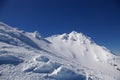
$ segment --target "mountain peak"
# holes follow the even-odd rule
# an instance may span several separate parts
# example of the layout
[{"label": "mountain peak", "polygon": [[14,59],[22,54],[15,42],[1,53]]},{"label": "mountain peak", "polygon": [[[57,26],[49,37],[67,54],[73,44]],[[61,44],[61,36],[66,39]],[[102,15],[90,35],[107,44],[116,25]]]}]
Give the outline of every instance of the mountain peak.
[{"label": "mountain peak", "polygon": [[75,41],[81,40],[82,39],[86,37],[81,33],[75,32],[77,31],[72,31],[72,32],[67,35],[69,35],[69,39]]},{"label": "mountain peak", "polygon": [[60,35],[56,35],[49,37],[48,38],[53,41],[54,41],[58,40],[56,41],[60,40],[72,42],[83,43],[87,43],[88,44],[92,42],[93,41],[89,38],[91,37],[88,37],[81,33],[75,32],[77,31],[73,31],[67,34],[68,33],[65,33]]},{"label": "mountain peak", "polygon": [[76,31],[73,31],[68,34],[74,34],[72,35],[80,34]]}]

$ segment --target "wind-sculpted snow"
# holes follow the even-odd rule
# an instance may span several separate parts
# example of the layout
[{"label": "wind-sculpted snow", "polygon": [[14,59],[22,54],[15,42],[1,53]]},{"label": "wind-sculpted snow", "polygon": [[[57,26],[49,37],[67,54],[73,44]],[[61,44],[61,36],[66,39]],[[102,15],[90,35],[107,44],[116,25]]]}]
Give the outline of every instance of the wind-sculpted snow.
[{"label": "wind-sculpted snow", "polygon": [[47,63],[41,66],[34,69],[33,72],[36,73],[51,73],[56,69],[61,66],[60,65],[59,63],[53,63],[49,62],[51,63]]},{"label": "wind-sculpted snow", "polygon": [[[40,46],[39,48],[37,44],[36,44],[30,39],[22,33],[10,31],[6,31],[6,33],[3,29],[2,31],[1,29],[0,34],[1,32],[0,37],[0,41],[10,44],[18,46],[22,45],[19,43],[25,43],[25,44],[37,49],[40,49]],[[5,36],[5,34],[6,34],[6,35]]]},{"label": "wind-sculpted snow", "polygon": [[50,75],[49,77],[54,79],[57,80],[86,80],[86,76],[78,74],[77,74],[73,71],[69,69],[62,67],[60,67],[60,68],[56,70],[56,71],[51,74]]},{"label": "wind-sculpted snow", "polygon": [[45,56],[40,56],[36,58],[36,61],[40,61],[47,62],[50,60]]},{"label": "wind-sculpted snow", "polygon": [[26,32],[19,29],[13,28],[1,22],[0,23],[0,80],[120,80],[120,56],[113,55],[110,50],[102,46],[97,45],[94,41],[91,40],[91,38],[86,36],[81,33],[80,33],[73,31],[69,34],[65,33],[60,35],[55,35],[45,38],[41,37],[41,35],[36,31],[32,33],[33,32]]},{"label": "wind-sculpted snow", "polygon": [[0,55],[0,65],[5,64],[10,64],[17,65],[22,62],[23,62],[23,60],[13,56],[9,55]]}]

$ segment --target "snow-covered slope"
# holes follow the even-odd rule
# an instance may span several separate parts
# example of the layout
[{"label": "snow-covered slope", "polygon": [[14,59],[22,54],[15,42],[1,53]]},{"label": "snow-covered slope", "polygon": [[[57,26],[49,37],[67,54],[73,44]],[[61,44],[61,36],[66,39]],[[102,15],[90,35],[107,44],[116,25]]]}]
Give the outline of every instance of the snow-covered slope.
[{"label": "snow-covered slope", "polygon": [[39,33],[39,32],[36,31],[32,33],[23,31],[15,28],[10,27],[4,23],[0,22],[0,80],[120,80],[120,56],[116,56],[112,54],[109,50],[102,46],[99,46],[88,37],[82,34],[83,33],[78,33],[74,31],[68,34],[65,33],[60,35],[54,35],[46,38],[42,38]]}]

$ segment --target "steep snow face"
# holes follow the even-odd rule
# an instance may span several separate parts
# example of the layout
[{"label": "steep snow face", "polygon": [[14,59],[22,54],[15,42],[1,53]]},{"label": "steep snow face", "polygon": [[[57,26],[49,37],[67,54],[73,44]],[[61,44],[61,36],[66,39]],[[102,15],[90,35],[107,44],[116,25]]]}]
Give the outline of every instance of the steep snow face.
[{"label": "steep snow face", "polygon": [[56,53],[62,56],[69,58],[75,59],[79,61],[80,59],[84,60],[85,59],[81,59],[84,58],[88,59],[88,61],[90,60],[97,61],[105,63],[109,62],[112,58],[113,55],[111,54],[109,50],[108,50],[104,47],[96,45],[89,37],[85,36],[81,33],[78,33],[74,31],[68,34],[57,35],[46,38],[48,40],[51,42],[52,42],[51,49],[52,51],[56,51],[53,53]]},{"label": "steep snow face", "polygon": [[42,38],[39,33],[39,32],[36,31],[32,33],[23,31],[15,28],[10,27],[4,23],[0,22],[0,80],[120,80],[120,57],[118,56],[113,55],[109,50],[102,46],[100,46],[95,43],[88,37],[80,33],[73,31],[71,33],[67,34],[66,33],[59,35],[54,35],[46,38]]}]

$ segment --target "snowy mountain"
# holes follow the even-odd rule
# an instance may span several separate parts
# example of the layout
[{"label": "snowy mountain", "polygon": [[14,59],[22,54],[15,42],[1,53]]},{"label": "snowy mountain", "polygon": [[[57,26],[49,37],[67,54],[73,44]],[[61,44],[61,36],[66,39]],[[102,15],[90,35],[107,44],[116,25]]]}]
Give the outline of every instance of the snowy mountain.
[{"label": "snowy mountain", "polygon": [[32,33],[28,32],[15,28],[13,28],[1,22],[0,23],[0,80],[120,80],[120,56],[113,55],[110,50],[102,46],[97,45],[97,44],[88,37],[80,33],[73,31],[71,33],[67,34],[66,33],[59,35],[54,35],[46,38],[42,38],[40,34],[36,31]]}]

